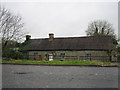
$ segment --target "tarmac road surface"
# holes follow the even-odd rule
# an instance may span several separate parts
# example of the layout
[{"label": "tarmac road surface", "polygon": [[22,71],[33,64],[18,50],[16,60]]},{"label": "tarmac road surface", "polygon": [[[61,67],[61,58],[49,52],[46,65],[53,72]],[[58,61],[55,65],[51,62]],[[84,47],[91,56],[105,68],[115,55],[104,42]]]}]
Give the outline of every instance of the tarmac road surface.
[{"label": "tarmac road surface", "polygon": [[2,65],[2,87],[5,88],[118,88],[118,68],[116,67],[88,67],[70,66],[42,66],[24,65]]}]

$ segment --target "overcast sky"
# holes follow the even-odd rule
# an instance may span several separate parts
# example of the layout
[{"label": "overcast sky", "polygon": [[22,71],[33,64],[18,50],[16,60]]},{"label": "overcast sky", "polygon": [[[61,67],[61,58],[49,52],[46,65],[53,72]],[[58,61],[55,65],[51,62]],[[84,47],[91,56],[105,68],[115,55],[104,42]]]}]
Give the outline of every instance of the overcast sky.
[{"label": "overcast sky", "polygon": [[72,1],[66,0],[66,2],[62,0],[63,1],[58,2],[54,1],[44,2],[46,1],[38,2],[5,2],[1,4],[4,5],[4,6],[16,15],[18,15],[22,16],[23,20],[24,23],[25,21],[25,31],[29,32],[29,33],[32,37],[33,38],[47,38],[49,33],[54,33],[55,35],[55,37],[72,37],[77,36],[77,37],[86,35],[85,31],[87,30],[88,25],[91,21],[98,20],[105,20],[113,24],[113,28],[115,29],[115,33],[118,34],[118,3],[116,2],[84,2]]}]

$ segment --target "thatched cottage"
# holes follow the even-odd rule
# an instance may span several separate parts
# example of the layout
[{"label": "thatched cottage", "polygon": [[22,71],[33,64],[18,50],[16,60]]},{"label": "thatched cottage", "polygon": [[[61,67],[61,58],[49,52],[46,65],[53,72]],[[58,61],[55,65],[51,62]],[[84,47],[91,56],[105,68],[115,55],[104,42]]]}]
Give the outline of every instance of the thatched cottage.
[{"label": "thatched cottage", "polygon": [[48,61],[57,60],[100,60],[104,61],[108,60],[112,60],[113,56],[111,53],[113,49],[113,47],[112,40],[110,36],[95,36],[77,37],[59,37],[61,38],[54,37],[54,34],[49,34],[49,38],[31,39],[30,36],[27,36],[26,41],[26,45],[23,47],[22,48],[25,52],[26,50],[25,54],[26,58],[32,60],[50,60]]}]

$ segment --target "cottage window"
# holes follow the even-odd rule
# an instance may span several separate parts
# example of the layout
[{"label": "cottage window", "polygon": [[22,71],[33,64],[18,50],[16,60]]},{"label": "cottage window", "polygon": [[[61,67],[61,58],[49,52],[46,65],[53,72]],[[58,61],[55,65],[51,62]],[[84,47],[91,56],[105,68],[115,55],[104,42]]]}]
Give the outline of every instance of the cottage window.
[{"label": "cottage window", "polygon": [[65,53],[60,53],[60,56],[65,56]]},{"label": "cottage window", "polygon": [[86,53],[85,56],[85,60],[91,60],[91,53]]},{"label": "cottage window", "polygon": [[38,52],[35,52],[34,55],[38,55]]},{"label": "cottage window", "polygon": [[65,53],[60,53],[60,60],[63,61],[64,59]]}]

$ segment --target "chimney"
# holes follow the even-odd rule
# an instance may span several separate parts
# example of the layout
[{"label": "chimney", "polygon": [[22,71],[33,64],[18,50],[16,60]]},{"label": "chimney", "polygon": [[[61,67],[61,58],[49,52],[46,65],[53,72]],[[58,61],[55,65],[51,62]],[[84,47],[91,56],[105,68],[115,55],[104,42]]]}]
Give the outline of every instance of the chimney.
[{"label": "chimney", "polygon": [[49,35],[49,41],[52,41],[54,39],[54,35],[55,34],[51,33]]},{"label": "chimney", "polygon": [[31,36],[30,35],[26,35],[26,41],[30,40],[31,38]]}]

